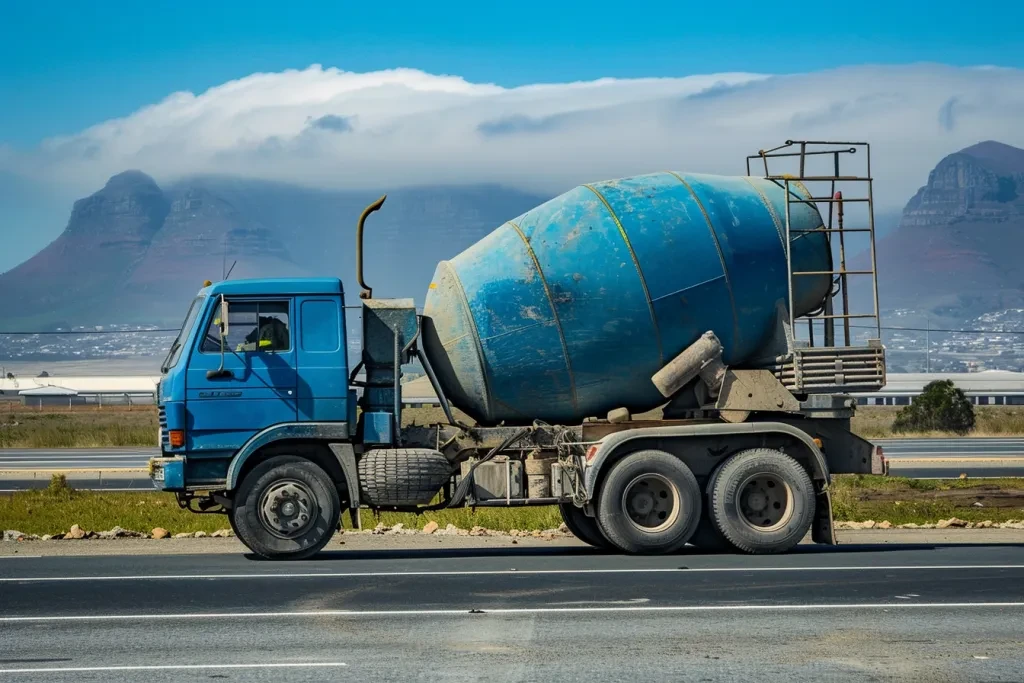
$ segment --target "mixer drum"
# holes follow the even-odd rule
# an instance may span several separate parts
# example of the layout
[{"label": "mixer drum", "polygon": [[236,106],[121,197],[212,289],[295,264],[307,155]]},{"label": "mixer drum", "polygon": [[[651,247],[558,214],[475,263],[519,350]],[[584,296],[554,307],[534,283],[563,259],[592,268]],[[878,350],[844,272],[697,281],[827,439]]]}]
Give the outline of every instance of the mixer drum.
[{"label": "mixer drum", "polygon": [[[548,201],[500,227],[457,256],[439,264],[425,299],[423,344],[447,398],[481,424],[578,421],[623,405],[635,412],[653,409],[665,401],[649,378],[707,330],[712,330],[722,342],[725,363],[739,366],[759,353],[774,328],[777,302],[789,299],[785,250],[785,189],[768,179],[665,172],[584,185]],[[831,271],[831,251],[818,209],[807,203],[790,203],[794,271]],[[819,309],[830,289],[830,275],[794,277],[794,302],[797,316]]]}]

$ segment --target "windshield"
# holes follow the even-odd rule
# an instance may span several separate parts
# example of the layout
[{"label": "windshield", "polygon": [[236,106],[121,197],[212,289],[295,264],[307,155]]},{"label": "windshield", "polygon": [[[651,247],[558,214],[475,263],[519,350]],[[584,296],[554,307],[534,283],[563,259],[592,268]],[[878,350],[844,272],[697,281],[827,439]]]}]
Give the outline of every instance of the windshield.
[{"label": "windshield", "polygon": [[180,330],[171,346],[167,356],[164,361],[161,368],[161,372],[165,373],[176,365],[181,354],[183,343],[188,336],[193,325],[202,307],[201,303],[206,297],[200,296],[193,300]]}]

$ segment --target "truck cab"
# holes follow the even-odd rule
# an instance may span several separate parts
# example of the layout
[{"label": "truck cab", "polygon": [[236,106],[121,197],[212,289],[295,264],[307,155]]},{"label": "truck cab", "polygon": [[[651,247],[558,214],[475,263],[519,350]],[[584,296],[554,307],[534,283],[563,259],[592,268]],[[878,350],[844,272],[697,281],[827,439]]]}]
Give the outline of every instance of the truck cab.
[{"label": "truck cab", "polygon": [[343,288],[339,278],[231,280],[205,286],[198,293],[164,363],[158,391],[161,454],[170,458],[160,462],[164,489],[178,491],[201,486],[216,490],[227,485],[233,460],[237,468],[246,457],[268,443],[286,440],[306,431],[348,441],[355,434],[356,394],[349,386]]}]

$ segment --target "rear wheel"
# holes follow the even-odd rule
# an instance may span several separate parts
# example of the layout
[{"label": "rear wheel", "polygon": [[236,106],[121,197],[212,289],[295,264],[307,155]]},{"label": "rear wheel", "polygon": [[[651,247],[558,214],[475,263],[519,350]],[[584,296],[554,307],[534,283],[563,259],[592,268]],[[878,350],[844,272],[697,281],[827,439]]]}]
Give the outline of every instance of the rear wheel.
[{"label": "rear wheel", "polygon": [[559,507],[563,521],[573,535],[582,541],[596,548],[607,550],[614,548],[603,535],[596,519],[586,515],[583,510],[570,503],[560,503]]},{"label": "rear wheel", "polygon": [[314,463],[296,456],[277,456],[257,465],[242,481],[231,512],[232,526],[240,540],[255,553],[268,559],[302,559],[312,556],[326,544],[337,529],[340,517],[340,501],[336,486],[324,470]]},{"label": "rear wheel", "polygon": [[812,482],[806,470],[795,460],[781,451],[759,448],[741,452],[731,457],[716,474],[710,493],[709,508],[714,525],[731,544],[741,551],[753,554],[781,553],[790,549],[801,541],[809,530],[814,517],[815,496]]},{"label": "rear wheel", "polygon": [[701,509],[701,493],[695,476],[682,461],[668,453],[653,449],[630,454],[614,465],[602,484],[598,498],[597,519],[604,537],[616,547],[626,552],[650,554],[669,553],[684,545],[693,534],[699,521]]},{"label": "rear wheel", "polygon": [[722,468],[718,468],[710,477],[705,488],[705,493],[702,497],[702,515],[696,530],[689,543],[704,553],[722,553],[736,551],[735,547],[723,535],[713,523],[710,508],[710,493],[714,486],[717,474]]}]

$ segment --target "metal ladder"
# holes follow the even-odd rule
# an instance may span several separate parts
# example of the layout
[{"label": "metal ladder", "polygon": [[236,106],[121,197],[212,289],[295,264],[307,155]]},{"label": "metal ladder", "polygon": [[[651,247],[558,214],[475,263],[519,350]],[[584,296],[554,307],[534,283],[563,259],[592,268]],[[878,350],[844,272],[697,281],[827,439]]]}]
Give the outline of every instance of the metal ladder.
[{"label": "metal ladder", "polygon": [[[759,160],[765,177],[785,191],[785,246],[788,276],[788,326],[789,352],[776,358],[773,369],[778,379],[793,393],[822,393],[875,391],[885,385],[885,359],[881,336],[876,259],[870,144],[863,142],[801,141],[788,140],[782,145],[746,157],[747,176],[753,175],[751,165]],[[825,271],[793,271],[790,240],[804,232],[826,232],[832,257],[833,269]],[[828,275],[831,281],[831,289],[821,309],[799,317],[794,316],[793,293],[795,278]],[[827,218],[822,227],[814,230],[796,229],[791,224],[791,209],[794,204],[807,204],[817,209],[822,203],[828,206]],[[870,278],[872,307],[870,311],[851,311],[849,283],[851,278]],[[847,250],[859,234],[859,244],[870,253],[870,269],[847,269]],[[851,320],[872,321],[873,334],[862,345],[854,345],[851,332]],[[866,225],[847,227],[844,223],[844,205],[860,205],[866,208]],[[864,159],[860,172],[844,173],[841,167],[844,159],[850,167],[852,159]],[[836,344],[836,320],[842,323],[842,345]],[[806,339],[796,339],[800,325],[806,320]],[[779,173],[779,165],[795,167],[796,173]],[[809,172],[809,163],[826,170]],[[829,190],[828,196],[819,196],[826,186]],[[834,309],[839,298],[839,313]]]}]

